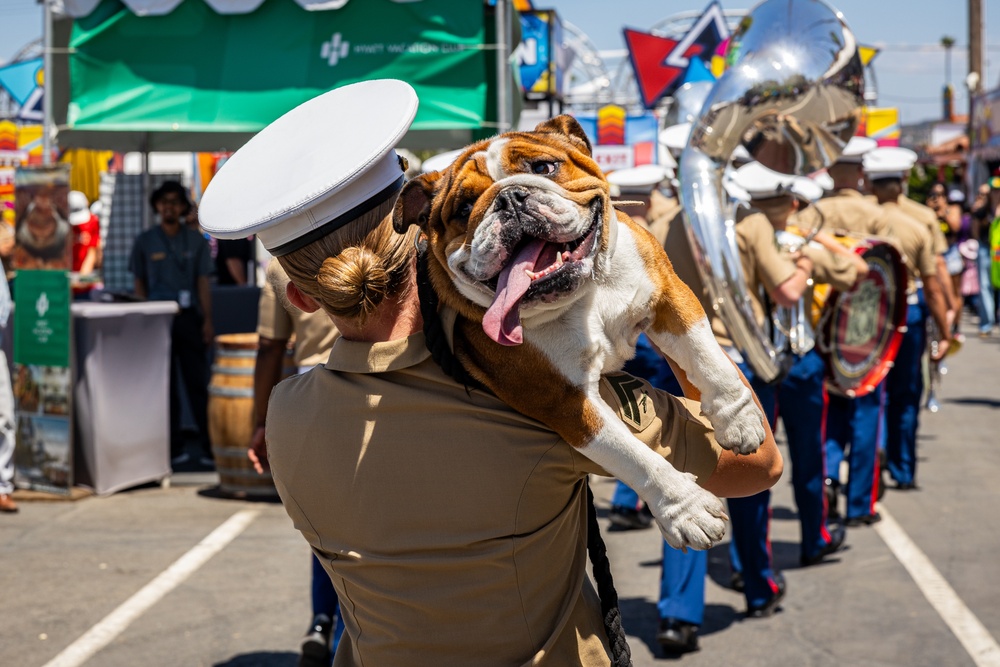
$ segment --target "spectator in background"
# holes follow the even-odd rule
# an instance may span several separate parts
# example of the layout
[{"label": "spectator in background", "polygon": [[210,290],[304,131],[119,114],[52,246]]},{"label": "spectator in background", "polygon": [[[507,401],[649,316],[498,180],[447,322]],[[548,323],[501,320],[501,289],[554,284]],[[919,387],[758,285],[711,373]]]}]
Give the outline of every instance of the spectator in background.
[{"label": "spectator in background", "polygon": [[73,245],[72,250],[72,271],[77,274],[72,287],[74,298],[86,298],[94,286],[95,273],[97,268],[100,234],[100,221],[91,211],[89,201],[84,193],[74,190],[69,193],[68,198],[70,212],[69,221],[72,228]]},{"label": "spectator in background", "polygon": [[217,252],[215,258],[215,269],[218,285],[233,285],[240,286],[248,284],[248,275],[252,274],[248,267],[253,258],[254,244],[252,236],[242,239],[229,240],[221,239],[217,240]]},{"label": "spectator in background", "polygon": [[185,451],[180,422],[181,412],[181,395],[177,380],[178,374],[183,383],[198,431],[201,465],[208,467],[213,466],[207,419],[208,379],[207,346],[213,342],[212,307],[208,278],[212,269],[209,245],[200,233],[182,224],[182,213],[191,207],[185,188],[178,181],[166,181],[150,196],[150,202],[159,219],[159,225],[138,235],[133,246],[129,267],[135,277],[135,293],[141,299],[177,301],[180,309],[173,322],[171,334],[170,419],[170,440],[172,464],[176,466],[187,462],[191,457]]},{"label": "spectator in background", "polygon": [[[15,419],[13,391],[6,356],[1,346],[0,349],[0,513],[18,513],[18,507],[12,496],[13,490],[15,435]],[[0,328],[6,328],[11,308],[11,295],[5,274],[0,276]]]},{"label": "spectator in background", "polygon": [[979,328],[980,337],[989,337],[997,324],[996,314],[997,310],[997,290],[991,282],[991,266],[992,258],[990,238],[991,225],[997,217],[997,211],[1000,204],[1000,176],[995,176],[986,184],[981,185],[973,207],[972,218],[972,237],[979,242],[978,253],[978,271],[980,294],[978,302]]}]

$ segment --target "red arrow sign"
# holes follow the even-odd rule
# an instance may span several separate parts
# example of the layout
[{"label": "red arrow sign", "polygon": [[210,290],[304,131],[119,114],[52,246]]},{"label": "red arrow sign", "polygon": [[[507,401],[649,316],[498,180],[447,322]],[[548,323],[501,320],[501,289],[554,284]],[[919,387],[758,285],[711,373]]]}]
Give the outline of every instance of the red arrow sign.
[{"label": "red arrow sign", "polygon": [[[626,28],[624,34],[633,68],[644,106],[652,109],[658,100],[673,89],[686,69],[665,64],[667,59],[676,48],[680,41]],[[683,55],[688,58],[699,54],[703,47],[694,43]]]}]

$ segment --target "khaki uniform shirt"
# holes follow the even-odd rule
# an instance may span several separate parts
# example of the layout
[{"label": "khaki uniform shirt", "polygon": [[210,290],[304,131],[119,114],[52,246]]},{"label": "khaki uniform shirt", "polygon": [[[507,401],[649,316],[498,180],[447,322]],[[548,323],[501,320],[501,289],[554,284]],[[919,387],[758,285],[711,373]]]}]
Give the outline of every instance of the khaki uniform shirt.
[{"label": "khaki uniform shirt", "polygon": [[925,225],[915,220],[904,212],[898,204],[893,202],[888,202],[881,205],[889,222],[892,235],[903,255],[910,277],[908,288],[908,294],[916,290],[916,281],[925,276],[937,275],[936,257],[933,251],[933,241],[930,234]]},{"label": "khaki uniform shirt", "polygon": [[[586,574],[586,477],[600,469],[544,426],[519,414],[489,394],[465,388],[446,376],[430,358],[421,333],[405,339],[375,344],[337,339],[326,365],[279,383],[271,396],[266,433],[272,473],[286,511],[329,573],[345,610],[346,631],[336,653],[335,666],[439,666],[610,665],[598,600]],[[602,393],[641,439],[679,468],[705,479],[714,471],[721,453],[696,403],[672,397],[622,373],[602,380]]]},{"label": "khaki uniform shirt", "polygon": [[932,237],[932,252],[936,255],[941,255],[948,251],[948,242],[943,231],[937,214],[929,207],[913,200],[904,195],[900,195],[898,203],[903,212],[927,227]]},{"label": "khaki uniform shirt", "polygon": [[[752,306],[759,324],[763,325],[765,310],[758,297],[761,286],[770,294],[781,284],[792,277],[797,270],[789,252],[779,248],[773,227],[764,214],[755,213],[748,216],[736,226],[736,236]],[[825,248],[807,245],[802,248],[802,254],[808,257],[814,266],[812,278],[815,283],[827,283],[839,290],[847,290],[853,285],[857,277],[857,269],[848,258],[834,254]],[[803,296],[807,303],[812,303],[812,287],[809,286]],[[790,223],[797,223],[794,215]]]},{"label": "khaki uniform shirt", "polygon": [[306,313],[287,303],[283,288],[290,280],[277,260],[271,260],[267,268],[267,276],[260,294],[257,334],[275,340],[287,340],[295,335],[294,360],[298,367],[309,367],[324,363],[334,342],[339,335],[338,330],[325,312],[321,310],[311,313]]},{"label": "khaki uniform shirt", "polygon": [[[901,211],[915,221],[926,227],[931,237],[931,252],[935,255],[942,255],[948,250],[948,243],[941,229],[937,214],[932,209],[901,194],[898,198],[896,203]],[[865,198],[877,204],[877,199],[874,195],[870,195]]]},{"label": "khaki uniform shirt", "polygon": [[842,189],[821,199],[808,208],[800,212],[796,216],[806,230],[813,229],[822,217],[824,231],[833,234],[841,232],[866,236],[875,236],[886,238],[891,235],[888,224],[879,205],[867,200],[859,191],[848,189]]}]

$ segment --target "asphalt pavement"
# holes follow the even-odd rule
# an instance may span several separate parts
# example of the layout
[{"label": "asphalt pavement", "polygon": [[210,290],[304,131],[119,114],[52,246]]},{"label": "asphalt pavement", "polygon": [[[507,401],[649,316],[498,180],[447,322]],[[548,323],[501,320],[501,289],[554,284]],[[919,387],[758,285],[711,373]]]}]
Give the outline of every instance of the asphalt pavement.
[{"label": "asphalt pavement", "polygon": [[[881,507],[888,520],[876,526],[849,529],[846,548],[815,567],[799,567],[799,533],[788,469],[773,493],[772,545],[776,564],[785,574],[789,590],[779,613],[769,619],[745,620],[743,596],[729,589],[727,541],[711,550],[700,651],[677,658],[664,657],[655,641],[661,542],[655,530],[605,533],[635,667],[683,662],[688,665],[907,667],[989,667],[1000,664],[1000,583],[996,510],[1000,503],[1000,451],[997,444],[1000,398],[1000,336],[981,341],[967,324],[968,343],[950,362],[939,395],[941,411],[921,413],[917,491],[888,490]],[[222,667],[291,667],[296,664],[298,643],[309,621],[309,551],[279,504],[226,499],[213,492],[217,479],[211,472],[174,474],[168,489],[153,484],[102,498],[89,497],[74,501],[24,501],[19,514],[0,516],[0,642],[3,666],[28,667],[87,664],[101,667],[203,665]],[[614,481],[594,480],[599,509],[605,515]]]}]

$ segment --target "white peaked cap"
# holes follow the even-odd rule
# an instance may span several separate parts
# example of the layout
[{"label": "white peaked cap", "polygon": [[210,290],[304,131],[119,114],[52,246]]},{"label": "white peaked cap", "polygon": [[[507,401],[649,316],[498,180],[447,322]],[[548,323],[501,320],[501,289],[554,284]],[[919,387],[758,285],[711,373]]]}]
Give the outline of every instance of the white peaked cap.
[{"label": "white peaked cap", "polygon": [[464,149],[458,149],[440,153],[433,156],[424,161],[421,167],[421,171],[425,174],[443,170],[447,168],[457,159]]},{"label": "white peaked cap", "polygon": [[797,177],[781,173],[770,169],[758,162],[751,162],[736,170],[733,178],[735,185],[747,193],[751,199],[767,199],[789,194],[794,194],[793,185]]},{"label": "white peaked cap", "polygon": [[342,226],[397,195],[403,183],[403,165],[393,148],[408,130],[417,112],[418,98],[410,85],[399,80],[383,79],[356,83],[332,90],[299,105],[264,128],[225,162],[206,190],[198,208],[201,227],[217,238],[234,239],[256,234],[266,249],[274,255],[282,255],[300,248]]},{"label": "white peaked cap", "polygon": [[607,175],[608,182],[618,187],[620,193],[641,193],[648,194],[652,192],[656,185],[667,179],[670,175],[668,169],[661,165],[648,164],[635,167],[615,170]]},{"label": "white peaked cap", "polygon": [[863,159],[864,155],[878,147],[877,142],[873,139],[867,137],[853,136],[848,142],[837,161],[845,163],[861,163]]},{"label": "white peaked cap", "polygon": [[821,171],[815,173],[810,176],[811,179],[825,191],[831,191],[835,190],[835,183],[832,177],[825,171]]},{"label": "white peaked cap", "polygon": [[683,152],[686,146],[692,130],[692,123],[687,122],[675,125],[666,128],[659,133],[658,138],[659,142],[668,148],[673,154],[678,155]]},{"label": "white peaked cap", "polygon": [[917,155],[914,151],[900,147],[881,147],[868,152],[864,157],[864,170],[870,180],[893,178],[904,179],[917,160]]},{"label": "white peaked cap", "polygon": [[794,178],[790,189],[792,193],[805,200],[810,202],[814,202],[822,198],[825,189],[815,181],[807,177],[801,176]]},{"label": "white peaked cap", "polygon": [[85,194],[77,190],[73,190],[68,193],[69,219],[70,224],[75,226],[83,224],[87,222],[91,219],[90,203]]}]

